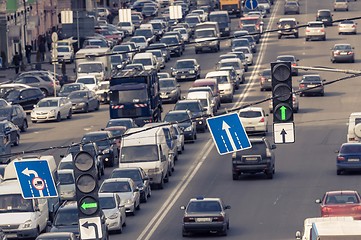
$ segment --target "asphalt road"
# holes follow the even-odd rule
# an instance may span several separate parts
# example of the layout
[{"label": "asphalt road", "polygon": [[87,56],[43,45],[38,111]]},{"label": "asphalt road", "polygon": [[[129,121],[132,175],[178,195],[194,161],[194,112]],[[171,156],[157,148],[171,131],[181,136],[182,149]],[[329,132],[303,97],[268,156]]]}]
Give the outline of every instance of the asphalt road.
[{"label": "asphalt road", "polygon": [[[164,190],[154,190],[152,197],[147,203],[141,205],[141,210],[133,217],[127,218],[127,226],[121,235],[111,235],[110,239],[181,239],[181,223],[183,211],[179,207],[186,204],[190,198],[198,196],[221,197],[225,203],[231,205],[230,216],[230,229],[227,239],[268,239],[273,240],[292,239],[296,230],[301,230],[304,218],[320,216],[319,207],[313,200],[321,197],[325,191],[343,189],[360,190],[359,174],[336,176],[335,152],[346,139],[348,115],[352,112],[360,110],[357,101],[361,95],[360,79],[351,79],[327,86],[324,97],[300,97],[300,112],[295,115],[296,139],[295,144],[278,145],[276,151],[276,174],[273,180],[268,180],[261,176],[244,177],[238,181],[232,181],[230,155],[220,156],[213,145],[209,132],[198,135],[198,140],[193,144],[186,144],[184,153],[180,156],[174,173]],[[258,47],[257,60],[258,65],[251,67],[247,74],[246,83],[238,90],[233,104],[221,105],[229,110],[233,106],[260,100],[267,96],[268,92],[260,92],[257,73],[259,69],[268,68],[270,62],[274,61],[279,54],[292,54],[300,59],[299,65],[312,66],[325,66],[350,69],[358,69],[361,53],[358,35],[338,36],[336,26],[327,28],[327,42],[317,41],[304,42],[304,29],[300,29],[300,39],[287,38],[278,40],[275,33],[265,36]],[[64,146],[80,140],[84,133],[104,127],[108,119],[108,105],[102,105],[100,111],[86,114],[74,114],[73,119],[60,122],[53,122],[30,124],[28,132],[21,134],[20,146],[11,148],[13,152],[17,152],[54,146]],[[188,47],[182,58],[196,58],[201,65],[203,76],[214,68],[219,54],[230,52],[229,41],[223,41],[220,53],[207,53],[195,55],[192,47]],[[357,61],[353,64],[331,64],[330,59],[330,49],[334,43],[351,43],[355,48]],[[317,9],[326,8],[332,9],[332,1],[301,0],[301,14],[294,17],[302,24],[315,19]],[[361,2],[350,2],[350,12],[334,12],[334,19],[360,15]],[[271,22],[271,28],[275,28],[277,20],[283,13],[283,0],[278,0],[273,8],[276,17],[265,18],[265,23]],[[325,72],[320,75],[328,81],[345,75]],[[47,152],[57,157],[66,150],[53,149]],[[190,87],[191,82],[181,82],[183,94]],[[178,58],[172,58],[165,70],[168,71]],[[165,112],[173,108],[173,104],[164,105]],[[211,234],[197,238],[205,239],[214,238]],[[298,84],[300,77],[294,77],[294,87]],[[269,105],[265,103],[260,105],[267,111]],[[232,19],[233,26],[237,26],[237,19]],[[312,73],[300,71],[300,75]],[[107,176],[112,169],[106,169]],[[273,118],[269,116],[270,126]],[[267,136],[272,139],[271,131]]]}]

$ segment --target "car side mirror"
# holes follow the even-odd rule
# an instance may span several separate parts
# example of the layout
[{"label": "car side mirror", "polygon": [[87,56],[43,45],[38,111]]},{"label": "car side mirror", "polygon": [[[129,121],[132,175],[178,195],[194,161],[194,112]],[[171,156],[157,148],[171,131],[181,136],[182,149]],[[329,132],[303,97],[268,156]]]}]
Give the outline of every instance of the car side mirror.
[{"label": "car side mirror", "polygon": [[326,82],[326,79],[323,79],[322,82]]},{"label": "car side mirror", "polygon": [[297,239],[301,239],[301,232],[299,231],[297,231],[295,235],[296,240]]},{"label": "car side mirror", "polygon": [[316,199],[315,202],[315,203],[320,204],[321,202],[321,200],[320,199]]},{"label": "car side mirror", "polygon": [[185,210],[186,209],[185,206],[181,206],[180,208],[181,210]]},{"label": "car side mirror", "polygon": [[337,153],[341,152],[338,150],[333,151],[336,153]]},{"label": "car side mirror", "polygon": [[64,155],[60,155],[60,158],[64,158],[65,156]]},{"label": "car side mirror", "polygon": [[231,206],[227,205],[223,208],[226,209],[231,209]]},{"label": "car side mirror", "polygon": [[277,148],[276,145],[272,144],[271,147],[271,149],[276,149]]},{"label": "car side mirror", "polygon": [[147,176],[146,175],[143,179],[143,181],[149,181],[149,177]]},{"label": "car side mirror", "polygon": [[139,188],[135,188],[134,191],[135,192],[139,192]]},{"label": "car side mirror", "polygon": [[51,221],[47,221],[47,226],[50,227],[52,226],[52,222]]}]

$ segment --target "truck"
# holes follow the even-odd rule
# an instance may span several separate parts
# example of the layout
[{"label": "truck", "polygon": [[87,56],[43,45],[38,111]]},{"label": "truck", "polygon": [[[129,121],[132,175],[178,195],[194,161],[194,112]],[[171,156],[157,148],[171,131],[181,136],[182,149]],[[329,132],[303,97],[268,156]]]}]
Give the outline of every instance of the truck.
[{"label": "truck", "polygon": [[199,7],[205,6],[209,7],[210,11],[213,11],[215,7],[215,3],[214,0],[196,0],[196,2],[197,8],[201,8]]},{"label": "truck", "polygon": [[[219,27],[217,22],[203,22],[205,23],[200,23],[195,26],[195,31],[194,35],[195,41],[195,53],[198,54],[198,52],[202,52],[204,49],[213,50],[217,53],[220,49],[220,43],[219,39],[220,35]],[[214,41],[210,41],[213,40],[214,38]]]},{"label": "truck", "polygon": [[241,17],[242,13],[242,7],[241,0],[220,0],[220,10],[226,11],[230,14],[234,14],[238,17]]},{"label": "truck", "polygon": [[357,240],[361,239],[361,220],[355,220],[348,222],[344,221],[334,222],[313,222],[312,227],[310,238],[310,240]]},{"label": "truck", "polygon": [[231,30],[231,22],[229,16],[228,11],[214,11],[209,14],[209,21],[218,23],[221,35],[222,36],[230,36]]},{"label": "truck", "polygon": [[109,95],[110,99],[109,110],[111,119],[120,118],[133,118],[138,126],[142,126],[147,123],[156,122],[161,121],[162,103],[160,97],[160,92],[159,79],[157,75],[157,71],[153,69],[148,71],[141,71],[134,69],[127,71],[121,71],[114,73],[110,80],[110,84]]},{"label": "truck", "polygon": [[75,58],[75,70],[77,77],[83,76],[87,76],[91,75],[97,78],[98,82],[110,79],[111,75],[111,64],[110,60],[111,52],[110,48],[101,47],[103,48],[89,48],[81,49],[76,53]]}]

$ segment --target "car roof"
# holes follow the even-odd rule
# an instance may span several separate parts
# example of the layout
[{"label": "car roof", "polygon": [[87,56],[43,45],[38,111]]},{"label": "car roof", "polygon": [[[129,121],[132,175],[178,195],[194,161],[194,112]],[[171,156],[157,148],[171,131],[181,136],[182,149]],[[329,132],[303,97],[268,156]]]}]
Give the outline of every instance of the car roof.
[{"label": "car roof", "polygon": [[198,79],[193,82],[193,86],[199,84],[212,84],[210,83],[214,84],[217,84],[217,80],[212,78],[205,78],[203,79]]},{"label": "car roof", "polygon": [[199,197],[195,198],[191,198],[190,201],[190,202],[195,201],[217,201],[221,202],[221,199],[219,198],[210,198]]},{"label": "car roof", "polygon": [[43,233],[38,236],[38,238],[45,239],[48,237],[51,239],[53,239],[57,237],[68,237],[74,234],[75,233],[69,232],[46,232],[48,233]]},{"label": "car roof", "polygon": [[167,113],[168,114],[172,114],[183,113],[187,113],[191,111],[187,109],[183,110],[172,110]]},{"label": "car roof", "polygon": [[60,169],[59,171],[58,169],[58,174],[69,174],[69,173],[73,174],[74,172],[74,170],[72,169]]},{"label": "car roof", "polygon": [[326,194],[331,195],[336,195],[341,194],[339,195],[344,194],[356,194],[358,195],[357,191],[353,190],[338,190],[336,191],[330,191],[326,192]]},{"label": "car roof", "polygon": [[239,112],[254,111],[263,111],[263,108],[261,107],[248,107],[246,108],[240,109]]},{"label": "car roof", "polygon": [[114,193],[109,192],[103,193],[99,192],[98,194],[99,198],[102,197],[115,197],[116,194]]},{"label": "car roof", "polygon": [[182,99],[184,100],[180,100],[175,104],[182,103],[191,103],[195,102],[199,103],[201,101],[197,99]]},{"label": "car roof", "polygon": [[304,77],[302,78],[309,77],[320,77],[320,75],[318,74],[307,74],[302,76]]},{"label": "car roof", "polygon": [[310,21],[306,24],[323,24],[323,22],[321,21]]},{"label": "car roof", "polygon": [[220,63],[229,62],[240,62],[241,60],[240,59],[235,57],[236,58],[230,58],[222,59],[219,61]]},{"label": "car roof", "polygon": [[130,178],[108,178],[110,179],[106,179],[103,181],[103,185],[104,183],[119,182],[130,182],[133,180]]},{"label": "car roof", "polygon": [[279,21],[298,21],[294,18],[280,18]]},{"label": "car roof", "polygon": [[196,59],[180,59],[175,62],[191,62],[189,61],[193,62],[196,62]]}]

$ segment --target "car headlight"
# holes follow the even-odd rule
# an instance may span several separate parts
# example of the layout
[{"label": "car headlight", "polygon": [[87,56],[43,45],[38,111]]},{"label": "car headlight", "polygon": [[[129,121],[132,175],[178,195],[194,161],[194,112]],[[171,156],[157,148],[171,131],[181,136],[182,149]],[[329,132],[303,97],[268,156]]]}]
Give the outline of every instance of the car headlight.
[{"label": "car headlight", "polygon": [[54,114],[55,116],[56,111],[57,110],[53,109],[51,111],[50,109],[50,114]]},{"label": "car headlight", "polygon": [[116,213],[113,214],[108,217],[108,219],[114,219],[118,218],[119,215],[117,211]]},{"label": "car headlight", "polygon": [[126,202],[128,204],[132,204],[133,203],[132,199],[127,199]]},{"label": "car headlight", "polygon": [[172,74],[172,75],[176,75],[177,73],[177,71],[173,71]]},{"label": "car headlight", "polygon": [[226,26],[225,31],[229,31],[229,28],[227,27]]},{"label": "car headlight", "polygon": [[194,70],[190,70],[189,72],[190,74],[194,74],[196,72]]},{"label": "car headlight", "polygon": [[105,149],[105,151],[104,149],[102,153],[105,154],[109,154],[110,152],[110,150],[109,149]]},{"label": "car headlight", "polygon": [[192,130],[192,126],[188,126],[190,127],[185,128],[185,131],[191,131]]},{"label": "car headlight", "polygon": [[175,88],[173,91],[172,89],[170,93],[176,93],[177,90]]},{"label": "car headlight", "polygon": [[80,106],[85,106],[85,103],[83,102],[77,104]]},{"label": "car headlight", "polygon": [[31,220],[27,220],[23,225],[23,228],[30,228],[32,224],[32,221]]}]

